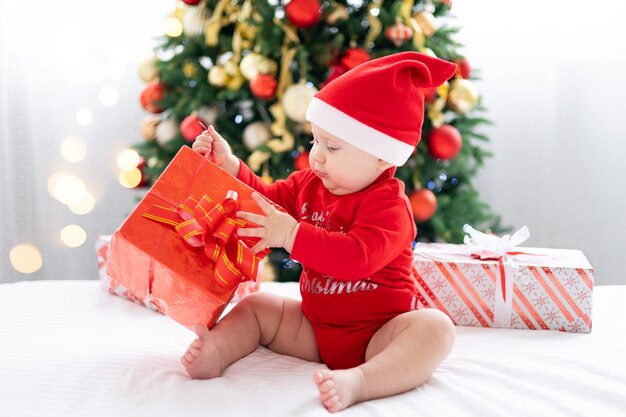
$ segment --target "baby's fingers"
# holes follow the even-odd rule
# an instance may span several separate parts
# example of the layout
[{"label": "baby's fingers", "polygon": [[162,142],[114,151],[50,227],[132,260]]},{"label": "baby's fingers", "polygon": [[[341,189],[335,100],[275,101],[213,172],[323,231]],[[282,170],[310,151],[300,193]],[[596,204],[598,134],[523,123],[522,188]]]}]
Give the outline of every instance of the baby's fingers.
[{"label": "baby's fingers", "polygon": [[236,215],[237,217],[261,226],[265,226],[267,218],[264,216],[253,213],[239,211]]},{"label": "baby's fingers", "polygon": [[216,130],[213,125],[210,125],[206,132],[208,133],[213,140],[220,141],[224,141],[224,140],[221,136]]},{"label": "baby's fingers", "polygon": [[265,229],[263,228],[241,228],[237,230],[237,234],[241,237],[259,237],[263,238],[266,237]]}]

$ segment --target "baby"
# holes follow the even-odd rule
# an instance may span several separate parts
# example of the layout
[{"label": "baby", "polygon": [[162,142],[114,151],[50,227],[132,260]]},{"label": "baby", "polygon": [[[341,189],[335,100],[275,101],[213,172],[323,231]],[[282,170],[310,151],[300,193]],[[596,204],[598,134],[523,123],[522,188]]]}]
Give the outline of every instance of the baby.
[{"label": "baby", "polygon": [[233,154],[228,144],[212,126],[196,138],[192,149],[202,154],[211,153],[215,163],[286,210],[279,211],[257,194],[252,196],[265,215],[239,212],[237,216],[257,225],[237,231],[239,236],[261,238],[252,250],[257,252],[267,247],[284,247],[303,267],[300,283],[302,302],[265,293],[252,294],[241,300],[211,331],[199,325],[195,330],[198,337],[180,360],[192,378],[207,379],[220,376],[225,368],[262,345],[276,352],[324,364],[328,367],[313,373],[322,404],[332,413],[362,401],[398,394],[423,384],[452,349],[455,334],[453,323],[444,313],[431,309],[416,310],[416,287],[411,273],[412,245],[416,230],[403,182],[393,177],[397,167],[407,162],[420,138],[424,111],[424,89],[439,86],[455,73],[456,65],[417,52],[404,52],[369,61],[351,70],[331,82],[316,94],[307,111],[314,139],[309,158],[311,168],[295,172],[286,179],[267,185]]}]

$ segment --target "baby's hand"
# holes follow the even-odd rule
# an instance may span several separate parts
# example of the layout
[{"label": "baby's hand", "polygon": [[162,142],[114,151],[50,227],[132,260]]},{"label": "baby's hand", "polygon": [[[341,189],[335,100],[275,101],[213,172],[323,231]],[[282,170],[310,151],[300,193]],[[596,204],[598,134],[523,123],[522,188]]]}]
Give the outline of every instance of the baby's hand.
[{"label": "baby's hand", "polygon": [[251,249],[255,254],[262,250],[269,247],[280,247],[285,248],[288,252],[292,251],[299,223],[292,217],[288,214],[280,211],[266,201],[257,193],[253,193],[252,197],[257,204],[262,210],[265,215],[260,215],[247,212],[237,212],[238,217],[256,224],[261,227],[240,229],[236,232],[239,236],[254,237],[258,237],[262,239]]},{"label": "baby's hand", "polygon": [[230,173],[235,177],[239,171],[239,159],[234,156],[228,143],[215,129],[211,124],[208,129],[203,132],[197,137],[192,145],[193,150],[203,155],[210,155],[210,160]]}]

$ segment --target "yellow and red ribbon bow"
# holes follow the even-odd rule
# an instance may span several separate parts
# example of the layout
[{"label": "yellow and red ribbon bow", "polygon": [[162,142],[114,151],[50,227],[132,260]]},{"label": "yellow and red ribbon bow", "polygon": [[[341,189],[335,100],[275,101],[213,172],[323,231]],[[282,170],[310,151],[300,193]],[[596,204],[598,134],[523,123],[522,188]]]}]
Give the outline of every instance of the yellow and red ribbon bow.
[{"label": "yellow and red ribbon bow", "polygon": [[233,235],[236,230],[241,227],[247,227],[247,221],[233,217],[238,209],[238,192],[230,190],[226,195],[222,203],[214,203],[210,197],[205,195],[199,200],[192,196],[188,196],[184,202],[175,207],[168,207],[156,204],[142,215],[143,217],[162,224],[173,226],[175,230],[185,241],[188,245],[198,248],[202,247],[205,253],[215,263],[214,274],[225,286],[233,287],[241,281],[254,280],[257,275],[260,260],[270,251],[267,249],[255,255],[249,246],[255,243],[251,240],[243,240]]}]

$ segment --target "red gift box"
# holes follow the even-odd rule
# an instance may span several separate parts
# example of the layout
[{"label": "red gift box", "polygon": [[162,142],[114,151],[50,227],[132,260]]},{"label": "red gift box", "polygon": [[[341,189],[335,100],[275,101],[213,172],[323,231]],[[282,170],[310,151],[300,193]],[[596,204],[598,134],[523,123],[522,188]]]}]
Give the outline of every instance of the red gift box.
[{"label": "red gift box", "polygon": [[245,221],[234,216],[237,210],[263,214],[250,195],[255,191],[185,145],[177,154],[146,195],[113,236],[107,267],[107,274],[125,287],[138,299],[148,299],[162,312],[189,328],[199,324],[212,328],[242,281],[257,281],[260,261],[267,254],[266,250],[255,255],[248,249],[259,240],[236,237],[236,229],[248,226]]},{"label": "red gift box", "polygon": [[98,264],[98,274],[102,289],[114,295],[116,295],[146,307],[154,311],[160,311],[150,302],[149,298],[143,299],[136,297],[115,279],[108,275],[107,268],[108,258],[111,246],[111,235],[99,235],[96,240],[95,246]]},{"label": "red gift box", "polygon": [[[96,240],[95,247],[98,265],[98,276],[103,290],[111,294],[119,296],[144,306],[154,311],[160,312],[158,308],[151,303],[150,298],[142,299],[137,298],[125,287],[107,273],[107,266],[111,244],[112,235],[99,235]],[[262,273],[258,275],[256,280],[243,282],[238,285],[231,302],[237,302],[246,296],[260,290]],[[261,261],[262,265],[266,261]],[[261,270],[263,270],[263,266],[261,266]]]}]

